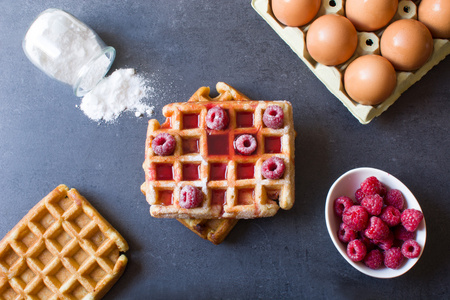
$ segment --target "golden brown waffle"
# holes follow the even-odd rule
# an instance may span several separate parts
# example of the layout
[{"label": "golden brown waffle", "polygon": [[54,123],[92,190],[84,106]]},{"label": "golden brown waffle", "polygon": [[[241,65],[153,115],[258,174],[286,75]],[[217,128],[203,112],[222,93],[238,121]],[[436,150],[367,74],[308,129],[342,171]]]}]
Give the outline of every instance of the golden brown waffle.
[{"label": "golden brown waffle", "polygon": [[[400,96],[405,91],[448,55],[450,54],[450,40],[446,39],[434,39],[434,49],[432,54],[428,61],[420,68],[413,72],[397,72],[397,84],[395,89],[391,95],[383,102],[375,106],[365,105],[360,104],[352,100],[345,91],[343,81],[344,72],[351,61],[362,55],[371,54],[380,54],[379,41],[385,28],[383,28],[375,32],[358,32],[358,46],[354,55],[346,62],[337,66],[325,66],[313,60],[307,50],[305,39],[311,22],[301,27],[289,27],[279,23],[273,14],[271,9],[270,0],[252,0],[252,6],[258,13],[292,49],[307,66],[324,84],[331,93],[333,93],[362,124],[366,124],[389,108]],[[398,10],[391,22],[401,19],[417,19],[417,6],[420,0],[408,1],[399,1]],[[335,14],[344,15],[344,0],[335,0],[333,1],[322,1],[321,7],[315,18],[315,19],[325,14]]]},{"label": "golden brown waffle", "polygon": [[122,274],[127,263],[127,257],[122,253],[128,250],[127,241],[90,205],[91,204],[74,189],[69,190],[66,185],[60,185],[35,206],[29,212],[3,239],[0,243],[0,299],[100,299],[114,284]]},{"label": "golden brown waffle", "polygon": [[[162,111],[167,120],[161,126],[157,120],[149,120],[146,144],[146,157],[143,164],[146,180],[140,188],[151,206],[150,211],[151,215],[157,217],[210,219],[217,218],[253,218],[274,216],[279,208],[290,209],[294,202],[294,144],[295,132],[293,126],[292,105],[286,101],[252,101],[229,85],[219,82],[216,87],[220,95],[214,98],[209,97],[210,88],[201,87],[186,103],[173,103],[165,106]],[[227,130],[213,131],[206,129],[205,118],[208,108],[217,105],[228,111],[230,121]],[[188,209],[179,207],[179,194],[183,185],[192,185],[201,189],[205,197],[203,202],[199,207]],[[154,154],[150,144],[156,135],[163,132],[172,134],[176,141],[176,148],[172,156],[159,156]],[[276,180],[269,180],[262,177],[261,166],[264,161],[273,156],[279,157],[284,160],[286,168],[283,178]],[[242,134],[252,134],[256,138],[258,146],[255,155],[245,156],[236,154],[233,145],[235,137]],[[278,105],[284,110],[284,126],[280,129],[267,128],[263,123],[262,118],[264,111],[270,105]],[[218,169],[226,170],[217,179],[211,176]],[[192,169],[198,174],[191,176]]]},{"label": "golden brown waffle", "polygon": [[220,244],[225,238],[231,230],[237,223],[239,219],[176,219],[181,223],[195,233],[201,237],[210,241],[214,244]]}]

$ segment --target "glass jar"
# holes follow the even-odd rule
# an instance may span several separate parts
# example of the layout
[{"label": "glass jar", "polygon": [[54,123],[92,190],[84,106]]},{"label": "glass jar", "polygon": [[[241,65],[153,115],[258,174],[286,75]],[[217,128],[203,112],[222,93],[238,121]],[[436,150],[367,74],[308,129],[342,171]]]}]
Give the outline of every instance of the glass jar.
[{"label": "glass jar", "polygon": [[52,78],[72,86],[75,95],[80,97],[84,95],[94,88],[98,83],[108,72],[114,60],[116,52],[114,48],[106,45],[94,31],[88,26],[70,14],[59,9],[50,8],[41,13],[31,25],[26,34],[22,46],[24,51],[29,60],[42,71]]}]

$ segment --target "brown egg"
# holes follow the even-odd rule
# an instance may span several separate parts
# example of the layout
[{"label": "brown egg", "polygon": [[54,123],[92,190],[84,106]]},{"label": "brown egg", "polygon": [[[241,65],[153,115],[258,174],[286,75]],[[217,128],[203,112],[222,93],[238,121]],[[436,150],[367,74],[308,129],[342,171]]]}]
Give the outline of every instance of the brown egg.
[{"label": "brown egg", "polygon": [[377,55],[365,55],[359,57],[349,64],[344,74],[344,87],[349,96],[356,102],[366,105],[376,105],[381,103],[387,99],[392,93],[396,86],[396,73],[391,63],[384,57]]},{"label": "brown egg", "polygon": [[272,7],[272,11],[277,20],[285,25],[295,27],[302,26],[308,23],[312,20],[319,10],[321,4],[321,0],[272,0],[271,3]]},{"label": "brown egg", "polygon": [[306,35],[306,45],[309,53],[313,59],[322,64],[329,66],[341,64],[349,59],[355,51],[357,46],[357,33],[355,28],[351,22],[346,18],[342,16],[333,14],[328,14],[317,18],[311,25]]},{"label": "brown egg", "polygon": [[345,6],[346,17],[350,20],[358,31],[374,31],[386,26],[396,13],[398,5],[398,0],[347,0]]},{"label": "brown egg", "polygon": [[403,19],[394,22],[387,27],[381,37],[380,46],[381,54],[391,62],[396,70],[405,71],[413,71],[421,67],[429,58],[433,50],[433,40],[430,32],[423,23],[413,19]]},{"label": "brown egg", "polygon": [[431,33],[434,38],[441,38],[450,39],[450,0],[422,0],[419,5],[418,12],[418,20],[425,24]]}]

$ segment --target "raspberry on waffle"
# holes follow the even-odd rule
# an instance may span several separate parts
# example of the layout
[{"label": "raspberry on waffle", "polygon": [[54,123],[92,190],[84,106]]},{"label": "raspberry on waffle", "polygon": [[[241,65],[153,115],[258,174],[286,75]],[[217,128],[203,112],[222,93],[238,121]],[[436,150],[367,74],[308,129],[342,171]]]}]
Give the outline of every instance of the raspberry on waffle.
[{"label": "raspberry on waffle", "polygon": [[100,299],[114,284],[122,274],[127,264],[127,257],[122,253],[128,250],[128,244],[118,232],[92,207],[90,203],[74,189],[69,190],[66,185],[60,185],[32,208],[29,212],[0,242],[0,299]]},{"label": "raspberry on waffle", "polygon": [[[140,187],[151,207],[150,212],[153,217],[210,219],[221,218],[250,218],[267,217],[275,215],[279,208],[290,209],[294,202],[294,144],[295,134],[293,123],[292,105],[286,101],[253,101],[224,82],[220,82],[215,86],[220,95],[214,98],[209,97],[210,87],[201,87],[186,103],[174,103],[164,106],[163,111],[166,120],[162,125],[155,119],[149,121],[143,167],[146,181]],[[180,192],[185,185],[191,185],[202,191],[203,199],[198,207],[191,208],[180,207]],[[208,128],[206,118],[209,110],[215,107],[220,107],[225,111],[229,120],[224,128],[217,130]],[[156,154],[152,148],[152,141],[161,133],[172,135],[176,142],[175,149],[161,155]],[[280,179],[267,179],[262,174],[263,163],[274,157],[280,158],[285,165]],[[271,106],[279,106],[284,116],[281,128],[274,129],[267,127],[263,121],[264,111]],[[256,142],[256,150],[246,156],[235,150],[235,141],[243,135],[247,135]],[[250,141],[243,140],[243,145],[250,146]]]}]

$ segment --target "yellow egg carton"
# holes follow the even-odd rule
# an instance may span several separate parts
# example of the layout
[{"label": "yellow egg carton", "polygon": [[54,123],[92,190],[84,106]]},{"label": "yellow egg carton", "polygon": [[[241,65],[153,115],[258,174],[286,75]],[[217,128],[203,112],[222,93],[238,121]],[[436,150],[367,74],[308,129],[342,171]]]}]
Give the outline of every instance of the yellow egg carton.
[{"label": "yellow egg carton", "polygon": [[[258,13],[292,49],[317,77],[321,80],[331,93],[335,95],[362,124],[367,124],[374,118],[380,115],[392,105],[400,96],[404,92],[416,82],[450,53],[450,41],[447,39],[434,39],[434,49],[432,54],[428,61],[419,69],[413,72],[397,72],[397,84],[392,94],[383,103],[373,106],[360,104],[352,100],[345,91],[343,80],[345,70],[351,61],[360,56],[370,54],[380,54],[380,49],[379,44],[381,36],[385,28],[374,32],[358,32],[358,45],[356,51],[350,59],[341,65],[335,66],[326,66],[315,61],[308,52],[306,46],[306,34],[312,22],[317,18],[326,14],[337,14],[345,16],[344,7],[344,0],[323,0],[319,11],[313,20],[304,26],[300,27],[292,27],[286,26],[276,20],[272,12],[271,7],[270,0],[252,0],[252,6]],[[400,19],[417,19],[417,8],[420,1],[400,1],[397,12],[391,22]]]}]

